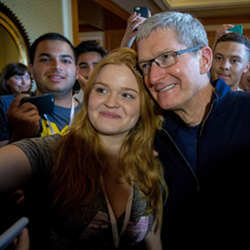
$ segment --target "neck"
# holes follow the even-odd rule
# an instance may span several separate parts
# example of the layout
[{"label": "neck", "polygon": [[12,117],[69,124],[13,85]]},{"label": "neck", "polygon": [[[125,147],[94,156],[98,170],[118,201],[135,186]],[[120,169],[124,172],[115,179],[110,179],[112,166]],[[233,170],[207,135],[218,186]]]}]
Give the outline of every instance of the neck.
[{"label": "neck", "polygon": [[121,176],[120,167],[119,157],[122,144],[124,140],[125,135],[109,136],[105,136],[101,135],[100,137],[105,150],[108,156],[108,163],[109,167],[107,169],[104,174],[104,179],[110,181],[121,184],[125,182],[124,177],[125,176]]},{"label": "neck", "polygon": [[71,108],[72,104],[72,94],[68,94],[67,96],[55,96],[55,105],[67,108]]},{"label": "neck", "polygon": [[235,91],[239,89],[239,83],[232,85],[231,88],[234,92]]},{"label": "neck", "polygon": [[201,88],[192,99],[183,105],[184,108],[179,109],[175,111],[174,111],[187,125],[191,126],[195,126],[200,124],[204,119],[209,110],[210,104],[211,106],[212,97],[214,89],[212,85],[209,82],[209,84]]},{"label": "neck", "polygon": [[99,135],[103,146],[108,155],[112,156],[113,157],[118,156],[120,152],[121,146],[123,142],[125,136],[123,135]]}]

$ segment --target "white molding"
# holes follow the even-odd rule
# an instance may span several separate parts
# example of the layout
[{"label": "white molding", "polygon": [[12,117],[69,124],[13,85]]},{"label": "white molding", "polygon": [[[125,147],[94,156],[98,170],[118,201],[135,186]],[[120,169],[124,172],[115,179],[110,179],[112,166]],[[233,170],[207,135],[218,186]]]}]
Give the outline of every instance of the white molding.
[{"label": "white molding", "polygon": [[73,39],[73,33],[72,12],[71,0],[61,0],[62,8],[62,16],[63,32],[64,36],[68,38],[72,43]]},{"label": "white molding", "polygon": [[95,40],[99,42],[100,44],[100,46],[104,47],[104,32],[100,31],[96,32],[79,32],[79,37],[78,35],[79,42],[89,40]]}]

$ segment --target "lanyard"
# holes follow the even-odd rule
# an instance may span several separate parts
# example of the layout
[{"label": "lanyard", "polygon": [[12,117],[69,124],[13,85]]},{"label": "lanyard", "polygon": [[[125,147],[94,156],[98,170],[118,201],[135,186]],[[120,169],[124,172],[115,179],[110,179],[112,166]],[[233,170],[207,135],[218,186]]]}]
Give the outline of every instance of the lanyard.
[{"label": "lanyard", "polygon": [[133,189],[131,190],[129,198],[127,204],[125,213],[125,217],[123,223],[120,235],[119,235],[116,217],[115,216],[107,194],[103,180],[103,178],[101,175],[101,182],[104,194],[108,209],[108,211],[111,222],[112,231],[115,248],[117,248],[119,247],[120,237],[123,233],[127,227],[131,213],[132,202],[133,198]]},{"label": "lanyard", "polygon": [[[69,124],[69,128],[72,124],[72,123],[74,116],[75,111],[74,104],[74,98],[72,98],[72,102],[70,114],[70,120],[68,126]],[[47,114],[44,114],[44,116],[47,121],[48,126],[51,132],[51,134],[55,134],[55,132],[52,126],[51,127],[51,123],[48,118]]]}]

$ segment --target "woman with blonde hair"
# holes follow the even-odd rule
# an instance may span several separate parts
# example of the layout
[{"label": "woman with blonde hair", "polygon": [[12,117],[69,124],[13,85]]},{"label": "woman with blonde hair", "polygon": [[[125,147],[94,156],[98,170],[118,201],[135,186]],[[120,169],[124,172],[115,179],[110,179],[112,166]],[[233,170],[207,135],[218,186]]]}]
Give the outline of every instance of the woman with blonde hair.
[{"label": "woman with blonde hair", "polygon": [[[160,234],[162,210],[162,190],[166,189],[162,174],[162,167],[153,152],[153,144],[155,132],[161,125],[161,117],[156,115],[153,103],[144,87],[142,78],[136,68],[136,52],[128,48],[123,48],[111,52],[99,62],[91,76],[86,87],[83,107],[77,114],[70,130],[65,136],[56,135],[19,141],[0,149],[0,190],[15,188],[19,185],[29,181],[32,185],[32,193],[37,197],[35,204],[41,210],[40,204],[48,204],[49,218],[47,228],[49,240],[40,242],[35,249],[69,249],[138,249],[136,245],[144,240],[146,244],[146,249],[161,250]],[[39,214],[40,222],[45,223],[44,210]],[[34,233],[41,232],[45,237],[45,231],[33,229]],[[44,195],[45,190],[49,191]]]}]

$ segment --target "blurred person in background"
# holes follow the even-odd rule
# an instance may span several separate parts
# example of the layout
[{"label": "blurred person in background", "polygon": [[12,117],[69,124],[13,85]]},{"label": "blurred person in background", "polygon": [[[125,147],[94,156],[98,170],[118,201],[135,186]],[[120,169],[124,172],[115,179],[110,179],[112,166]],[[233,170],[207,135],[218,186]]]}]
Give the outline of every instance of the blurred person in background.
[{"label": "blurred person in background", "polygon": [[27,66],[21,63],[16,62],[18,63],[11,63],[6,65],[3,69],[0,76],[0,95],[9,95],[14,94],[27,93],[31,91],[32,85],[32,80]]},{"label": "blurred person in background", "polygon": [[94,68],[97,64],[107,53],[105,49],[101,47],[97,41],[93,40],[88,40],[90,41],[84,41],[79,44],[75,49],[77,64],[79,67],[79,71],[78,78],[74,86],[74,90],[75,94],[74,96],[79,102],[83,102],[83,91],[85,87],[90,75],[93,71]]},{"label": "blurred person in background", "polygon": [[232,26],[229,24],[223,24],[216,32],[216,40],[213,46],[213,61],[211,69],[211,76],[214,81],[221,78],[230,86],[232,90],[240,90],[239,83],[243,74],[247,72],[250,66],[249,64],[250,54],[250,43],[249,39],[245,36],[241,34],[235,32],[231,32],[227,29]]}]

